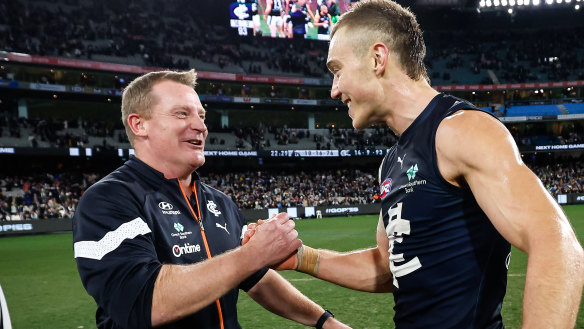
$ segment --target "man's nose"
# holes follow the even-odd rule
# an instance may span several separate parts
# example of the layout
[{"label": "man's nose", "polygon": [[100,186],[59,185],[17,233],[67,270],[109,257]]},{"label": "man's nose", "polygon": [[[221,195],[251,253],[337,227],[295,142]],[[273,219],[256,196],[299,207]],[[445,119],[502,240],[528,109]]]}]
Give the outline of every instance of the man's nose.
[{"label": "man's nose", "polygon": [[191,120],[191,127],[192,129],[200,131],[204,133],[207,131],[207,127],[203,119],[197,115],[195,117],[194,115],[194,120]]},{"label": "man's nose", "polygon": [[338,85],[336,77],[333,81],[331,88],[330,95],[332,99],[336,99],[340,98],[341,94],[340,90],[338,89]]}]

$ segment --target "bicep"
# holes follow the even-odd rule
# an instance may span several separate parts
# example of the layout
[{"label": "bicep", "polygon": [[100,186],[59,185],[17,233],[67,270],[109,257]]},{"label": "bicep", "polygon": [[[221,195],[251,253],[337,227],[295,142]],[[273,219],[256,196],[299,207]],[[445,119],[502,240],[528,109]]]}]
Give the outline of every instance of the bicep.
[{"label": "bicep", "polygon": [[[436,141],[441,173],[446,173],[445,178],[452,181],[461,181],[469,187],[479,205],[502,236],[512,244],[526,252],[533,238],[545,232],[557,232],[559,223],[567,221],[560,208],[547,192],[537,177],[523,162],[513,139],[505,127],[494,118],[482,113],[463,113],[449,122],[445,120],[438,130]],[[454,143],[463,139],[466,143]]]},{"label": "bicep", "polygon": [[535,174],[523,164],[511,164],[505,168],[500,169],[484,166],[479,170],[469,174],[465,177],[478,203],[500,233],[512,244],[524,251],[528,250],[529,238],[533,233],[544,232],[549,229],[553,230],[554,223],[563,218],[563,212],[547,192]]}]

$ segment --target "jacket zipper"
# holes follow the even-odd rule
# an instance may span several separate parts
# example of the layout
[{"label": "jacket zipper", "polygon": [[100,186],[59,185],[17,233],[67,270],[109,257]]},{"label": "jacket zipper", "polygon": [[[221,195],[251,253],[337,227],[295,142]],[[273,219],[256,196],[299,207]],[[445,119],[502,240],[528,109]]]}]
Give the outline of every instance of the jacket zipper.
[{"label": "jacket zipper", "polygon": [[[195,182],[193,182],[192,187],[192,191],[195,197],[195,202],[197,206],[198,216],[197,215],[192,207],[179,179],[177,179],[181,192],[195,220],[199,225],[205,248],[208,260],[212,258],[209,246],[207,240],[200,210],[197,191]],[[224,329],[224,323],[222,313],[221,304],[219,298],[216,301],[220,323],[220,328]]]}]

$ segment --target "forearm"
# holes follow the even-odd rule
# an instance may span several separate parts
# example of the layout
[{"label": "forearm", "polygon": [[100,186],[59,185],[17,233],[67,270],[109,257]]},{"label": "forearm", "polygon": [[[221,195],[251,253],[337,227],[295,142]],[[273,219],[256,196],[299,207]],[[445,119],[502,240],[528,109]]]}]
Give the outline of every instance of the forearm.
[{"label": "forearm", "polygon": [[361,250],[346,253],[342,253],[326,250],[319,250],[320,256],[318,269],[318,273],[314,274],[308,273],[320,279],[328,281],[351,289],[369,292],[392,292],[392,277],[389,268],[389,260],[382,256],[377,247]]},{"label": "forearm", "polygon": [[274,271],[270,270],[258,284],[248,291],[249,296],[269,311],[278,315],[297,322],[307,326],[313,326],[324,311],[323,308],[312,301],[305,296],[287,281]]},{"label": "forearm", "polygon": [[152,324],[155,326],[174,321],[196,312],[209,305],[235,287],[242,281],[262,267],[255,261],[253,255],[245,248],[238,248],[200,263],[189,265],[163,265],[155,282],[152,304]]},{"label": "forearm", "polygon": [[540,249],[531,250],[528,262],[523,307],[523,328],[574,328],[580,304],[584,282],[584,263],[582,249],[577,247],[549,248],[549,244],[542,243]]}]

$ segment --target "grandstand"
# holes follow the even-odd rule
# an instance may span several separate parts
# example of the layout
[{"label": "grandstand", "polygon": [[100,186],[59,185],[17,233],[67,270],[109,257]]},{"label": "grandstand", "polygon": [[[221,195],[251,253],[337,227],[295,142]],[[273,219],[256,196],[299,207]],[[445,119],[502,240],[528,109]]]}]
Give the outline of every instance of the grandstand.
[{"label": "grandstand", "polygon": [[[210,131],[205,146],[207,163],[200,171],[203,181],[228,194],[251,218],[260,218],[271,209],[298,208],[298,217],[314,217],[312,210],[358,206],[370,213],[379,213],[379,190],[377,172],[380,161],[398,138],[388,127],[374,126],[361,131],[353,129],[344,103],[330,99],[331,77],[325,65],[328,43],[323,41],[241,36],[229,24],[226,1],[169,0],[165,1],[17,0],[0,3],[0,195],[0,223],[9,225],[70,220],[83,191],[126,160],[133,152],[119,118],[122,89],[139,74],[162,69],[187,70],[194,67],[199,73],[198,93],[207,112],[206,123]],[[584,39],[584,11],[565,6],[553,10],[477,11],[479,1],[436,1],[411,3],[421,23],[428,46],[426,62],[432,85],[439,91],[470,100],[484,111],[495,115],[509,128],[520,150],[524,162],[539,176],[549,193],[562,204],[584,204]]]},{"label": "grandstand", "polygon": [[[372,127],[360,132],[352,129],[344,104],[329,98],[330,77],[324,65],[328,43],[314,40],[294,41],[240,36],[225,24],[221,14],[203,16],[193,14],[199,10],[219,14],[220,4],[205,3],[194,9],[181,0],[173,0],[162,6],[150,1],[126,3],[72,0],[61,3],[21,0],[3,4],[0,13],[0,55],[4,60],[0,68],[0,147],[4,150],[2,158],[42,162],[46,155],[68,162],[74,157],[113,159],[118,164],[132,152],[119,119],[121,89],[137,75],[152,70],[197,68],[200,77],[198,92],[207,111],[207,123],[210,132],[206,145],[209,160],[219,172],[230,171],[221,165],[231,162],[228,155],[241,155],[236,159],[248,169],[269,169],[289,163],[296,167],[298,161],[320,163],[323,156],[350,156],[344,160],[365,163],[362,169],[373,172],[380,157],[397,139],[387,127]],[[584,45],[577,36],[582,32],[581,13],[573,10],[566,16],[566,7],[554,12],[518,12],[508,17],[493,12],[477,13],[462,5],[458,21],[445,19],[457,13],[439,6],[429,8],[419,5],[414,7],[427,31],[428,54],[426,63],[434,86],[439,90],[469,99],[482,109],[499,117],[508,125],[525,156],[531,160],[538,150],[569,152],[570,157],[581,157],[583,129]],[[543,16],[554,24],[553,28],[533,27],[529,23]],[[58,15],[59,20],[51,20],[52,15]],[[465,24],[474,28],[459,29]]]}]

